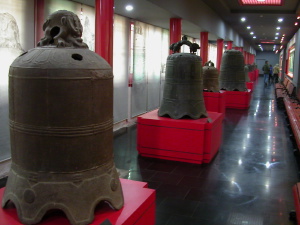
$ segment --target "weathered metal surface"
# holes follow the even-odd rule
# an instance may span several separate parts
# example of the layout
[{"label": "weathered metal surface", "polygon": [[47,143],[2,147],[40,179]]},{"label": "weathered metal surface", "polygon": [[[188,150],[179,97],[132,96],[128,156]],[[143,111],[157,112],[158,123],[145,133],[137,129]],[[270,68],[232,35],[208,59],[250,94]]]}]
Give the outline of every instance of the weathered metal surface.
[{"label": "weathered metal surface", "polygon": [[[183,117],[189,117],[193,119],[198,119],[201,117],[207,117],[203,96],[203,86],[202,67],[201,58],[193,53],[174,53],[168,56],[167,61],[166,70],[166,74],[163,97],[162,103],[158,113],[159,116],[168,116],[174,119],[179,119]],[[173,52],[175,48],[175,52],[178,50],[178,44],[173,45]],[[186,43],[180,40],[179,46]],[[192,48],[193,45],[188,43],[188,45]],[[191,49],[192,52],[195,51]]]},{"label": "weathered metal surface", "polygon": [[[123,195],[118,175],[113,160],[113,76],[111,67],[104,59],[88,49],[81,39],[80,22],[76,15],[65,11],[61,11],[50,16],[44,26],[44,30],[51,30],[47,33],[52,33],[51,27],[59,27],[60,33],[65,33],[68,38],[69,29],[77,30],[78,37],[74,32],[71,39],[58,38],[53,35],[52,40],[45,42],[41,41],[38,48],[30,50],[19,57],[11,64],[9,75],[9,111],[11,142],[12,165],[2,203],[3,208],[9,200],[15,204],[20,221],[25,224],[34,224],[39,222],[47,211],[54,209],[62,210],[72,224],[81,225],[88,224],[92,222],[96,205],[101,201],[107,201],[114,209],[120,209],[123,205]],[[53,24],[53,21],[65,21],[65,13],[72,18],[71,24]],[[69,40],[75,38],[75,44]]]},{"label": "weathered metal surface", "polygon": [[210,61],[204,64],[206,65],[203,68],[203,89],[207,91],[218,92],[219,90],[219,71],[215,68],[213,63]]},{"label": "weathered metal surface", "polygon": [[224,89],[230,91],[236,90],[237,91],[245,91],[246,89],[245,77],[244,64],[244,57],[242,53],[240,51],[232,49],[233,50],[228,50],[224,52],[222,59],[220,71],[220,80],[219,78],[220,85],[220,89]]}]

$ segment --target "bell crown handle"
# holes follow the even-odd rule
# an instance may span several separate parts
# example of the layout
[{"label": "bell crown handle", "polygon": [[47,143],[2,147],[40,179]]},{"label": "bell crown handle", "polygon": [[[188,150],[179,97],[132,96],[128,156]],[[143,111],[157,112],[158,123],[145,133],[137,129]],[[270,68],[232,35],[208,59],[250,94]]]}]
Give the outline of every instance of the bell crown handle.
[{"label": "bell crown handle", "polygon": [[214,67],[214,63],[213,62],[212,63],[210,59],[209,61],[205,63],[205,67],[206,66]]},{"label": "bell crown handle", "polygon": [[184,46],[184,44],[189,46],[190,48],[190,53],[194,53],[193,54],[199,49],[200,49],[200,46],[196,43],[191,43],[191,42],[187,40],[187,36],[185,34],[182,38],[182,40],[177,42],[178,43],[174,43],[170,45],[169,49],[173,51],[173,53],[180,52],[180,49],[183,44]]}]

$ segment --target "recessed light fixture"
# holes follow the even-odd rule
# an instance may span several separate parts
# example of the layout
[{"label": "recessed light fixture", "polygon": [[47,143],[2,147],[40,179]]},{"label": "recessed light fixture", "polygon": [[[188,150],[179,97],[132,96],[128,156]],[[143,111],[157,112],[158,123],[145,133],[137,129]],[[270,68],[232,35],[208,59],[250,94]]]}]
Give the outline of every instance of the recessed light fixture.
[{"label": "recessed light fixture", "polygon": [[275,32],[275,35],[279,35],[278,31],[276,34]]},{"label": "recessed light fixture", "polygon": [[281,35],[284,37],[285,35],[286,34]]},{"label": "recessed light fixture", "polygon": [[283,18],[279,18],[278,21],[278,22],[282,22],[283,20]]},{"label": "recessed light fixture", "polygon": [[247,29],[251,29],[251,26],[247,26]]},{"label": "recessed light fixture", "polygon": [[256,36],[253,36],[253,39],[256,39]]},{"label": "recessed light fixture", "polygon": [[246,21],[246,19],[247,18],[243,17],[241,19],[242,22]]},{"label": "recessed light fixture", "polygon": [[297,26],[298,24],[298,22],[294,22],[296,23],[293,25]]},{"label": "recessed light fixture", "polygon": [[300,16],[297,16],[297,19],[300,19]]},{"label": "recessed light fixture", "polygon": [[277,30],[280,30],[280,27],[276,27]]},{"label": "recessed light fixture", "polygon": [[132,11],[133,10],[133,6],[131,5],[126,5],[125,8],[127,11]]},{"label": "recessed light fixture", "polygon": [[255,32],[250,32],[251,35],[255,34],[253,33]]},{"label": "recessed light fixture", "polygon": [[275,39],[278,39],[278,37],[275,37]]}]

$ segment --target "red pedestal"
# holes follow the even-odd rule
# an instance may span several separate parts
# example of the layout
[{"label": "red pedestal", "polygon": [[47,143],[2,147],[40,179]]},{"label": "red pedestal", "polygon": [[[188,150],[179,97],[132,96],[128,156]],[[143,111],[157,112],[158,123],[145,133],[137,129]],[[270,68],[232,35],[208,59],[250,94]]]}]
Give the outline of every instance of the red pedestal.
[{"label": "red pedestal", "polygon": [[[116,225],[130,225],[134,224],[141,225],[155,225],[155,190],[149,189],[147,187],[147,183],[123,179],[120,179],[122,185],[124,198],[124,206],[121,210],[116,211],[112,209],[107,205],[95,210],[95,218],[91,225],[98,225],[102,223],[106,220],[109,220],[110,223]],[[6,209],[2,209],[2,206],[0,209],[0,224],[7,225],[21,225],[17,217],[17,212],[14,207]],[[66,225],[70,224],[67,218],[60,214],[52,214],[48,217],[38,224],[43,225]],[[3,191],[4,193],[4,187],[0,191],[0,201],[2,201]]]},{"label": "red pedestal", "polygon": [[221,113],[224,115],[226,108],[225,106],[226,102],[226,92],[203,92],[203,94],[206,110],[208,111]]},{"label": "red pedestal", "polygon": [[226,91],[222,90],[221,92],[226,92],[226,108],[244,109],[248,109],[250,107],[250,103],[251,99],[252,91],[248,89],[248,91]]},{"label": "red pedestal", "polygon": [[254,87],[254,82],[252,81],[250,82],[246,82],[246,86],[248,90],[249,88],[252,92]]},{"label": "red pedestal", "polygon": [[300,225],[300,183],[297,183],[297,184],[293,186],[293,192],[294,202],[296,214],[297,222],[298,225]]},{"label": "red pedestal", "polygon": [[220,146],[222,138],[222,125],[223,117],[221,113],[212,112],[208,112],[208,116],[211,120],[211,124],[207,120],[207,118],[203,118],[195,120],[191,119],[181,119],[177,120],[165,117],[159,117],[157,113],[159,110],[155,110],[138,117],[137,136],[138,134],[137,143],[137,147],[139,154],[143,156],[156,158],[200,164],[204,162],[210,162],[217,152]]}]

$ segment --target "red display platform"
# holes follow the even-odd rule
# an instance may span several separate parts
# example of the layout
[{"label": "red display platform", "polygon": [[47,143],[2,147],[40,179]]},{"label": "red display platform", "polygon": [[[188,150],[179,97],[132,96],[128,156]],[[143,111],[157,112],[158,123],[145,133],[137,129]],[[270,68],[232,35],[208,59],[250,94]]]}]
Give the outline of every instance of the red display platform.
[{"label": "red display platform", "polygon": [[252,92],[249,88],[247,91],[229,91],[221,90],[221,92],[226,92],[226,108],[243,109],[248,109],[250,106],[250,104]]},{"label": "red display platform", "polygon": [[226,108],[225,106],[226,102],[226,94],[225,92],[219,93],[221,92],[203,92],[203,94],[205,105],[207,111],[223,113],[224,115]]},{"label": "red display platform", "polygon": [[295,207],[296,215],[297,224],[300,225],[300,183],[297,183],[297,184],[293,186],[293,191],[294,203]]},{"label": "red display platform", "polygon": [[[123,190],[124,200],[124,206],[121,210],[116,211],[110,208],[107,204],[103,204],[101,208],[97,208],[95,212],[95,218],[91,225],[99,225],[108,220],[111,224],[116,225],[133,225],[131,224],[140,225],[155,225],[155,190],[146,188],[148,187],[147,183],[123,179],[120,179]],[[16,209],[12,207],[3,210],[0,206],[0,224],[7,225],[19,225],[23,224],[19,222]],[[68,220],[64,215],[58,213],[56,214],[51,214],[51,216],[47,216],[39,225],[66,225],[70,224]],[[0,191],[0,201],[2,201],[3,191],[4,193],[4,187]]]},{"label": "red display platform", "polygon": [[246,82],[246,86],[248,90],[249,88],[252,92],[254,87],[254,82],[252,81],[250,82]]},{"label": "red display platform", "polygon": [[165,117],[159,117],[157,113],[159,110],[154,110],[138,117],[137,122],[137,149],[140,155],[144,156],[169,160],[180,161],[200,164],[204,162],[207,163],[216,155],[220,146],[222,139],[222,128],[223,114],[215,112],[208,112],[208,116],[212,122],[208,122],[208,118],[203,118],[195,120],[191,119],[181,119],[177,120]]}]

